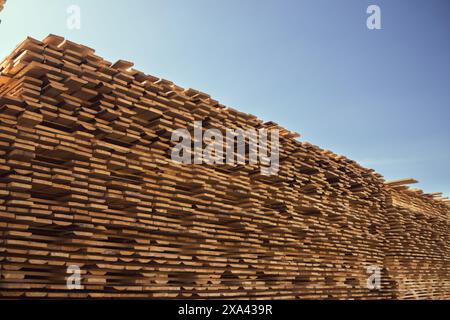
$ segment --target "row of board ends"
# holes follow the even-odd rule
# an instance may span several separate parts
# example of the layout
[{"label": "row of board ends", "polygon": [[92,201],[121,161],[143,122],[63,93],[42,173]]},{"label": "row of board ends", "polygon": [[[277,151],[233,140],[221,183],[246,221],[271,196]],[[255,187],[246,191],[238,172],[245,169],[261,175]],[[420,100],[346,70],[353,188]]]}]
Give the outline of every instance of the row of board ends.
[{"label": "row of board ends", "polygon": [[428,198],[433,200],[438,201],[450,206],[450,200],[448,197],[444,197],[442,193],[440,192],[426,193],[422,190],[417,188],[411,188],[409,185],[414,184],[419,182],[415,179],[411,178],[402,179],[387,181],[385,183],[386,186],[392,189],[404,191],[408,193]]}]

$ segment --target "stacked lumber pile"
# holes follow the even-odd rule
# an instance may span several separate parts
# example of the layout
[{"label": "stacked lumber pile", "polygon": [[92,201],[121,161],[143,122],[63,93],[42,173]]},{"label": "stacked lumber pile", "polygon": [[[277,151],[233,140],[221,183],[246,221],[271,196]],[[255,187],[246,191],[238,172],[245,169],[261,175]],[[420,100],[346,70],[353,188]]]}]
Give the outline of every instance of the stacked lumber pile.
[{"label": "stacked lumber pile", "polygon": [[386,254],[386,263],[391,274],[395,279],[397,286],[396,296],[400,299],[450,299],[450,235],[448,199],[442,198],[440,194],[426,194],[421,190],[409,187],[408,184],[418,182],[413,179],[405,179],[386,183],[387,187],[391,196],[388,210],[389,224],[389,230],[386,235],[390,243],[389,250]]},{"label": "stacked lumber pile", "polygon": [[[396,297],[396,284],[388,268],[384,267],[389,241],[385,235],[394,230],[387,215],[391,200],[382,177],[350,160],[296,139],[298,135],[269,122],[224,106],[202,92],[181,88],[169,81],[145,74],[132,68],[134,64],[120,60],[113,64],[96,55],[93,49],[50,35],[41,42],[30,38],[21,43],[0,65],[0,270],[0,297],[186,298],[319,299],[383,299]],[[280,132],[280,170],[277,176],[262,176],[258,165],[184,165],[171,161],[171,134],[177,128],[188,128],[191,132],[194,121],[202,121],[204,128],[278,128]],[[79,265],[82,275],[82,288],[70,291],[66,285],[68,266]],[[381,290],[371,290],[367,288],[368,266],[381,266]]]}]

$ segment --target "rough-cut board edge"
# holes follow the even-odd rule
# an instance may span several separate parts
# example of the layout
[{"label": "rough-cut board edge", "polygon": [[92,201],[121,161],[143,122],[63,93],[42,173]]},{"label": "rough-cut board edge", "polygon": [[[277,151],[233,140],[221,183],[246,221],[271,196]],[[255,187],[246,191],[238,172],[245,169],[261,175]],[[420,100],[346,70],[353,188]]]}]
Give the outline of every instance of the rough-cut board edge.
[{"label": "rough-cut board edge", "polygon": [[414,179],[410,178],[406,178],[404,179],[394,180],[390,181],[386,181],[385,184],[392,187],[395,186],[400,186],[412,184],[418,183],[418,181]]}]

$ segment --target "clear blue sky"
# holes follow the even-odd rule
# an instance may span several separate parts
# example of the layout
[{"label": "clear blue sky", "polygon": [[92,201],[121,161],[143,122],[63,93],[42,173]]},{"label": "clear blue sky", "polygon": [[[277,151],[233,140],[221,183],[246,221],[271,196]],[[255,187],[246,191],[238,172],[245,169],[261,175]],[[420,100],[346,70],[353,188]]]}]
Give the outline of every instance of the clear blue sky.
[{"label": "clear blue sky", "polygon": [[[307,0],[271,0],[108,0],[9,0],[0,16],[0,55],[5,56],[28,35],[41,39],[51,32],[96,49],[98,54],[113,62],[121,58],[135,62],[135,67],[147,73],[171,80],[182,86],[195,88],[210,94],[224,104],[256,115],[264,120],[272,120],[287,128],[302,134],[302,139],[351,158],[378,171],[388,179],[412,177],[421,181],[417,186],[429,192],[438,191],[450,194],[450,1],[446,0]],[[366,9],[369,4],[379,4],[382,14],[382,30],[369,31],[366,27]],[[66,9],[71,3],[81,7],[81,30],[68,30]]]}]

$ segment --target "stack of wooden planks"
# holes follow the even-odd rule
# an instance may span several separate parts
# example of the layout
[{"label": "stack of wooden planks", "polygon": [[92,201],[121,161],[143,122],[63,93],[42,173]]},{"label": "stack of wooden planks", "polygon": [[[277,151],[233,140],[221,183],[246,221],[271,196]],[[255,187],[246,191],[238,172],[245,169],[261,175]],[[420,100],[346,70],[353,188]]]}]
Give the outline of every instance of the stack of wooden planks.
[{"label": "stack of wooden planks", "polygon": [[419,189],[410,188],[408,184],[418,182],[413,179],[406,179],[386,183],[390,196],[390,202],[388,207],[389,229],[386,235],[389,241],[389,250],[386,254],[386,262],[391,274],[396,281],[396,296],[401,299],[450,299],[450,237],[448,201],[436,194],[425,194]]},{"label": "stack of wooden planks", "polygon": [[[414,256],[405,260],[394,260],[404,252],[399,241],[409,245],[422,241],[423,248],[436,245],[436,257],[443,266],[448,260],[448,238],[434,243],[434,233],[423,235],[431,241],[412,240],[399,233],[404,224],[396,225],[395,217],[403,215],[407,225],[421,223],[408,220],[416,218],[391,199],[402,196],[378,174],[344,157],[297,140],[298,135],[269,122],[224,106],[206,94],[192,89],[183,89],[170,82],[135,70],[132,63],[122,60],[112,63],[96,55],[93,49],[50,34],[42,42],[28,37],[0,65],[0,297],[150,298],[317,299],[384,299],[408,296],[406,284],[397,291],[399,279],[422,281],[423,274],[416,270],[408,278],[404,272],[420,264]],[[182,165],[171,160],[171,134],[176,129],[187,128],[192,132],[194,121],[202,121],[203,129],[216,128],[223,131],[227,128],[278,128],[280,132],[280,170],[276,176],[263,176],[256,165]],[[419,297],[446,297],[445,288],[436,287],[446,274],[434,272],[419,287],[432,287],[431,291],[420,291]],[[81,289],[67,288],[68,267],[76,265],[81,269]],[[381,271],[381,289],[367,287],[368,269],[377,265]],[[431,215],[448,213],[448,206],[429,206],[421,197],[416,202]]]}]

